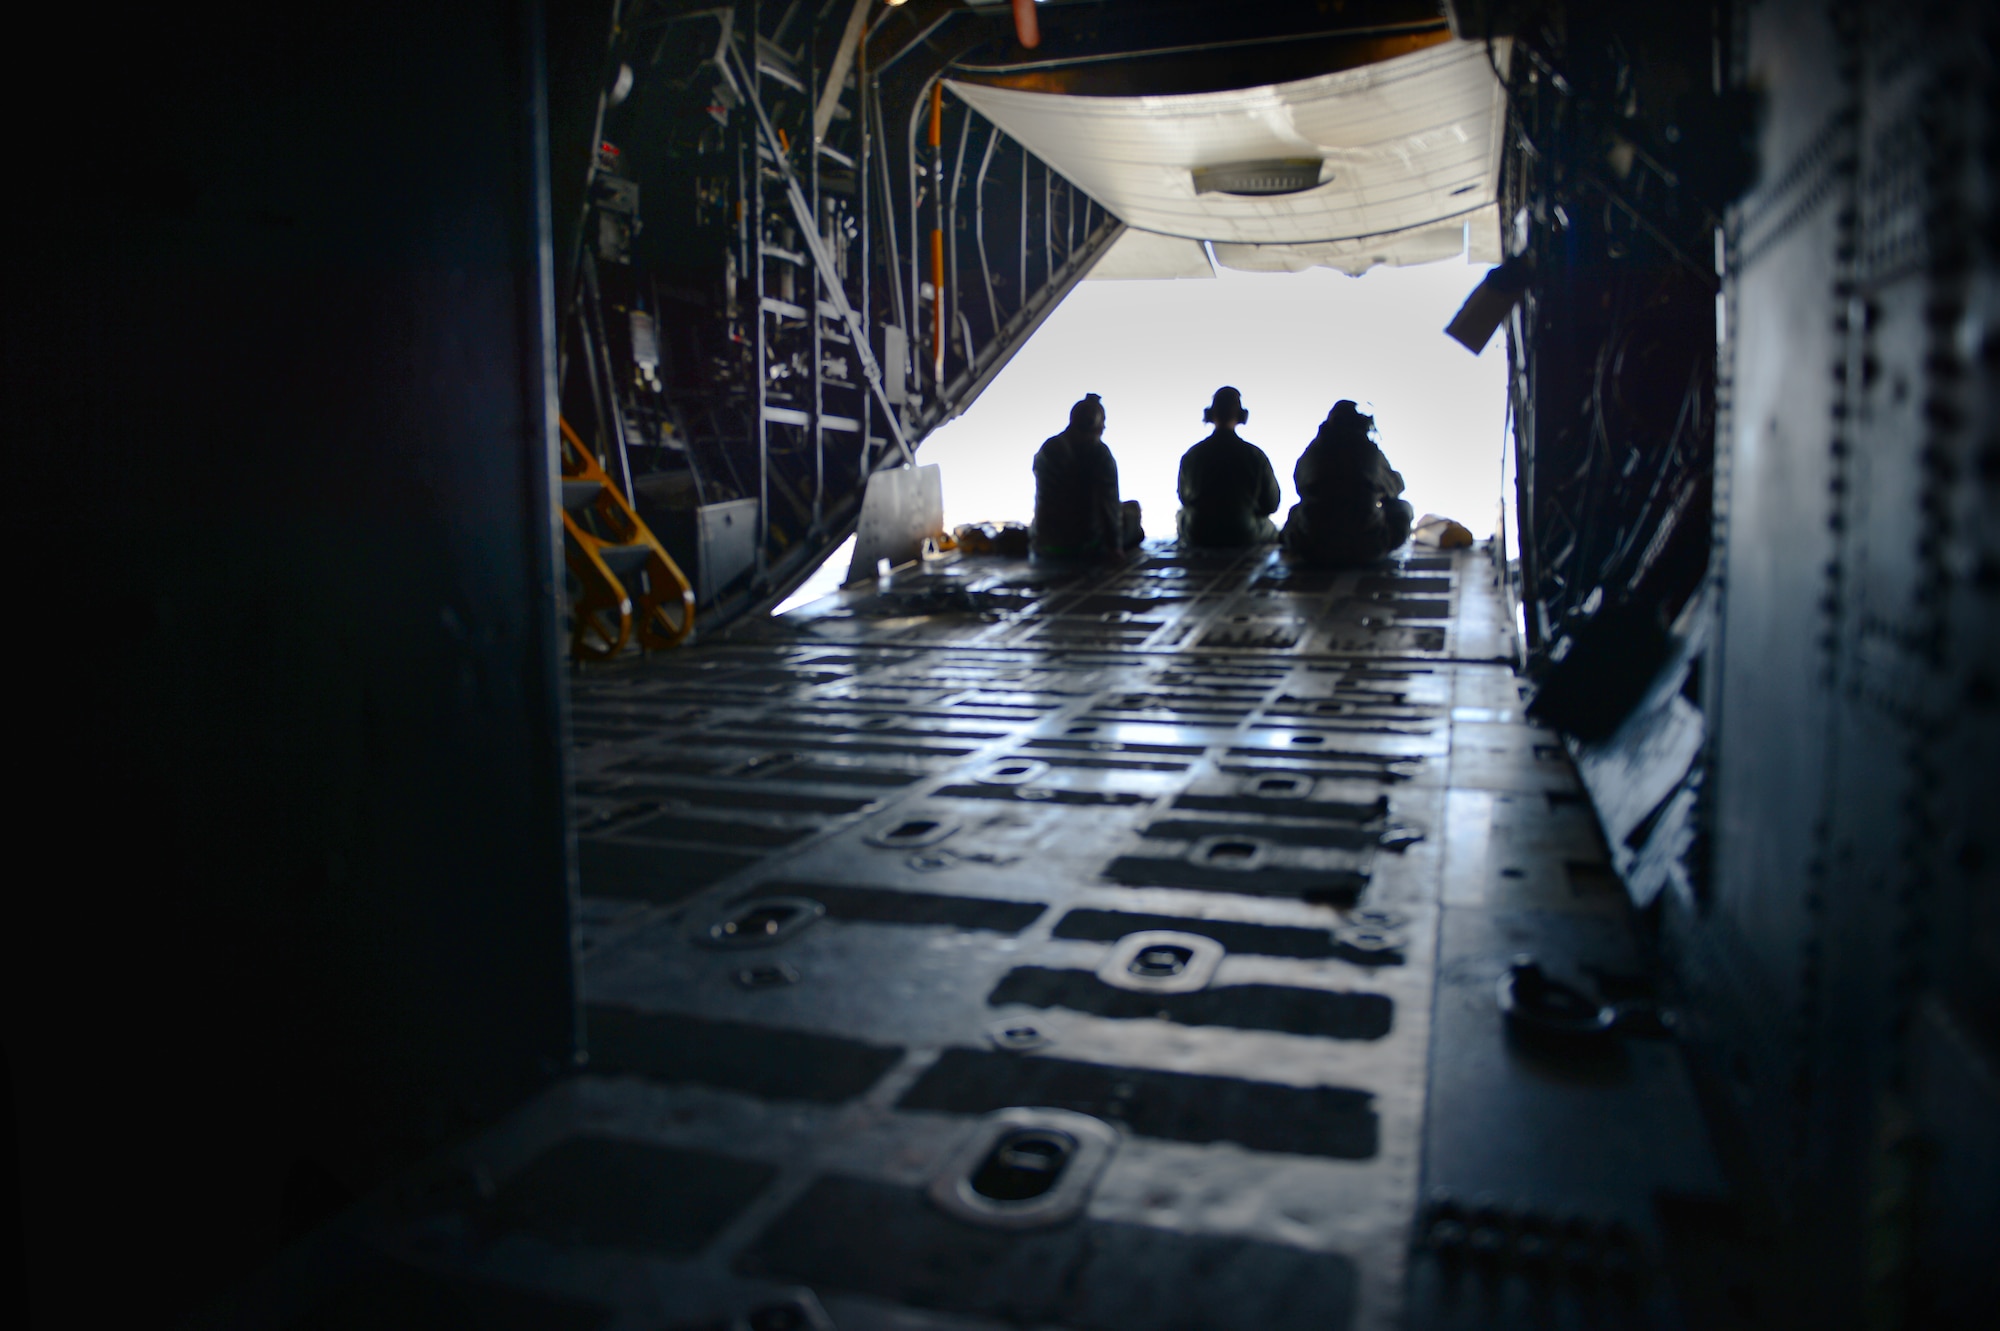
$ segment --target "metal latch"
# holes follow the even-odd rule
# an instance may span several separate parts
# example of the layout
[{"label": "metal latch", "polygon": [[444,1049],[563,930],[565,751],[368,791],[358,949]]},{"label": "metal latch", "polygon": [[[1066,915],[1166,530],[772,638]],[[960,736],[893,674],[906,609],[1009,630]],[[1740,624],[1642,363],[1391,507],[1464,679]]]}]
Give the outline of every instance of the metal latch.
[{"label": "metal latch", "polygon": [[974,778],[978,783],[993,785],[1020,785],[1033,780],[1050,770],[1049,764],[1040,760],[1013,758],[999,761],[977,773]]},{"label": "metal latch", "polygon": [[927,1191],[934,1204],[958,1218],[985,1226],[1012,1229],[1038,1228],[1061,1223],[1080,1212],[1118,1144],[1118,1132],[1102,1120],[1072,1111],[1044,1108],[1008,1108],[989,1115],[950,1157]]},{"label": "metal latch", "polygon": [[1120,989],[1150,993],[1183,993],[1199,991],[1208,985],[1226,951],[1221,943],[1207,936],[1164,930],[1132,932],[1118,940],[1095,972],[1100,982]]},{"label": "metal latch", "polygon": [[1617,1036],[1647,1039],[1672,1038],[1678,1026],[1674,1012],[1650,1002],[1603,1003],[1577,986],[1551,976],[1533,956],[1517,955],[1498,983],[1498,1001],[1509,1034],[1529,1046],[1560,1055],[1592,1057],[1615,1053]]},{"label": "metal latch", "polygon": [[913,849],[933,845],[945,839],[957,830],[957,824],[933,819],[907,818],[891,826],[872,833],[865,838],[870,844],[891,849]]},{"label": "metal latch", "polygon": [[801,897],[763,897],[740,902],[729,908],[728,913],[696,931],[696,940],[710,946],[729,948],[747,948],[769,946],[791,938],[824,915],[826,909],[820,902]]},{"label": "metal latch", "polygon": [[1405,960],[1407,941],[1403,931],[1406,920],[1396,912],[1377,909],[1361,909],[1347,912],[1342,923],[1331,931],[1339,955],[1350,962],[1372,966],[1400,964]]},{"label": "metal latch", "polygon": [[1263,867],[1268,847],[1260,840],[1242,836],[1209,836],[1197,841],[1188,852],[1188,860],[1205,867],[1249,872]]}]

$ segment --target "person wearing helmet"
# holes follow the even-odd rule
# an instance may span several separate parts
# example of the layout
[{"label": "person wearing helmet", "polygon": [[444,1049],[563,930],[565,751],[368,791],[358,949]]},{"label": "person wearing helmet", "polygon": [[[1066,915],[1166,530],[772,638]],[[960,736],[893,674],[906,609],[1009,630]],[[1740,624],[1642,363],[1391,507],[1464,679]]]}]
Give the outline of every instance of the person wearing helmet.
[{"label": "person wearing helmet", "polygon": [[1217,390],[1203,418],[1214,427],[1211,434],[1182,455],[1178,477],[1178,493],[1182,505],[1176,523],[1182,543],[1196,546],[1227,547],[1247,546],[1277,540],[1278,533],[1269,517],[1279,506],[1282,494],[1268,458],[1258,447],[1239,437],[1235,430],[1249,416],[1237,389],[1226,386]]},{"label": "person wearing helmet", "polygon": [[1290,511],[1282,537],[1288,559],[1319,567],[1364,563],[1392,552],[1410,537],[1413,507],[1401,497],[1405,481],[1391,466],[1375,440],[1374,419],[1361,413],[1353,400],[1338,401],[1295,466],[1294,481],[1300,500]]},{"label": "person wearing helmet", "polygon": [[1036,484],[1035,512],[1030,535],[1031,550],[1040,558],[1095,559],[1113,557],[1140,543],[1138,504],[1120,501],[1117,463],[1102,438],[1107,417],[1099,394],[1089,393],[1071,408],[1069,428],[1045,441],[1033,461]]}]

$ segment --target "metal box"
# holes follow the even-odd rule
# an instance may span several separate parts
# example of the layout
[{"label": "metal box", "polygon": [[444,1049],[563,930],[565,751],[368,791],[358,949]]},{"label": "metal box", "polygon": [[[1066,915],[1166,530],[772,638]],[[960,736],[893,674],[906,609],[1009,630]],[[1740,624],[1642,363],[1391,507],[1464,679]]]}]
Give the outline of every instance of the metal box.
[{"label": "metal box", "polygon": [[655,506],[641,502],[640,512],[695,587],[697,603],[703,607],[713,605],[728,588],[755,564],[759,502],[752,497],[705,505],[681,507]]},{"label": "metal box", "polygon": [[714,603],[722,592],[753,566],[755,561],[758,519],[758,501],[752,497],[698,507],[695,511],[696,569],[688,571],[696,586],[698,603],[705,606]]}]

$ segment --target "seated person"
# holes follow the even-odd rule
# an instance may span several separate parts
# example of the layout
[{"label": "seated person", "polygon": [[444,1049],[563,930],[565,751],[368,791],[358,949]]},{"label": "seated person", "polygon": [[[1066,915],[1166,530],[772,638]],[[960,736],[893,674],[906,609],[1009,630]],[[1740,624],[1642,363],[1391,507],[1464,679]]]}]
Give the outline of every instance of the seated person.
[{"label": "seated person", "polygon": [[1361,414],[1355,401],[1339,400],[1295,466],[1295,487],[1301,500],[1291,510],[1282,535],[1287,556],[1303,564],[1330,566],[1364,563],[1390,553],[1410,538],[1413,506],[1400,498],[1405,481],[1390,465],[1374,439],[1374,418]]},{"label": "seated person", "polygon": [[1089,559],[1115,557],[1141,540],[1139,505],[1131,500],[1120,504],[1117,465],[1102,437],[1107,419],[1099,394],[1091,393],[1072,407],[1068,429],[1044,442],[1032,463],[1036,480],[1035,510],[1030,543],[1035,555],[1046,558]]},{"label": "seated person", "polygon": [[1184,543],[1197,546],[1241,547],[1277,540],[1278,532],[1268,517],[1278,508],[1282,496],[1270,462],[1261,449],[1237,436],[1236,426],[1248,420],[1238,390],[1226,386],[1217,390],[1203,418],[1214,426],[1213,433],[1183,454],[1178,475],[1178,493],[1182,505],[1177,518],[1178,534]]}]

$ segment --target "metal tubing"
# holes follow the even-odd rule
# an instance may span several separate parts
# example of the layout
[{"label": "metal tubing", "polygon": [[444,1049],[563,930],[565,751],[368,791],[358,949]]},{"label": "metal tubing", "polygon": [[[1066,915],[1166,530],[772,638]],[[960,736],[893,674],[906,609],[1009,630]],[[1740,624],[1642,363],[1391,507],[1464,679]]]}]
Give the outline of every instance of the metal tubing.
[{"label": "metal tubing", "polygon": [[908,336],[912,368],[917,369],[922,365],[921,348],[921,329],[917,322],[922,316],[921,300],[923,243],[917,239],[921,232],[921,208],[918,184],[918,136],[920,122],[927,117],[928,97],[920,95],[912,104],[906,138],[906,173],[908,189],[909,223],[912,242],[908,281],[910,317]]},{"label": "metal tubing", "polygon": [[[601,443],[609,440],[611,427],[606,415],[600,379],[601,368],[598,361],[595,341],[590,329],[590,321],[584,314],[579,301],[577,331],[582,343],[582,351],[586,373],[588,378],[592,409],[598,427],[597,436]],[[579,291],[584,290],[584,283],[579,280]]]},{"label": "metal tubing", "polygon": [[[886,267],[891,279],[888,285],[894,299],[897,324],[907,332],[911,327],[910,317],[905,305],[905,295],[899,275],[902,269],[899,237],[893,216],[894,201],[886,152],[870,138],[866,140],[873,149],[880,185],[880,208],[886,230],[885,238],[888,250]],[[878,84],[870,88],[870,100],[873,112],[871,124],[878,128],[873,138],[879,138],[879,126],[883,123]]]},{"label": "metal tubing", "polygon": [[947,323],[944,307],[944,211],[948,205],[944,191],[944,79],[941,75],[930,87],[930,232],[930,322],[932,329],[930,352],[938,369],[935,388],[944,393],[944,353]]},{"label": "metal tubing", "polygon": [[1074,186],[1067,183],[1063,193],[1065,208],[1065,248],[1064,255],[1066,263],[1075,252],[1075,200],[1077,192]]},{"label": "metal tubing", "polygon": [[[871,241],[872,223],[869,169],[873,146],[873,119],[871,115],[870,79],[866,64],[865,25],[863,39],[857,43],[855,77],[857,96],[856,112],[858,152],[855,174],[859,220],[859,281],[861,302],[859,312],[861,328],[872,335],[872,292]],[[857,474],[865,477],[870,472],[868,454],[873,400],[865,392],[862,396],[857,447]],[[868,5],[860,3],[859,7],[865,16]]]},{"label": "metal tubing", "polygon": [[[758,464],[758,537],[755,558],[756,576],[763,577],[770,529],[768,424],[766,418],[766,395],[768,391],[767,338],[765,309],[766,262],[763,253],[765,230],[762,171],[754,139],[747,155],[751,184],[751,208],[749,249],[754,270],[756,388],[752,400]],[[768,125],[761,98],[763,64],[755,47],[761,35],[761,0],[750,0],[750,43],[747,99],[768,131]],[[766,133],[767,146],[772,155],[783,163],[783,144],[774,133]]]},{"label": "metal tubing", "polygon": [[812,215],[786,157],[778,152],[779,139],[761,102],[753,99],[749,103],[765,140],[772,148],[779,175],[784,183],[788,204],[803,230],[803,237],[816,267],[829,277],[827,284],[835,311],[850,335],[870,386],[889,418],[885,423],[905,460],[913,460],[913,454],[898,421],[889,413],[879,365],[868,343],[866,332],[838,280],[831,256],[813,224]]},{"label": "metal tubing", "polygon": [[[596,327],[595,348],[587,348],[588,359],[604,373],[602,405],[600,411],[608,410],[609,427],[606,442],[615,449],[619,467],[619,476],[623,483],[628,501],[632,496],[632,476],[623,420],[613,368],[610,362],[609,342],[602,320],[602,300],[595,261],[586,252],[584,270],[591,321]],[[597,374],[592,373],[593,387],[597,387]]]},{"label": "metal tubing", "polygon": [[931,247],[933,298],[934,352],[936,385],[942,391],[945,357],[946,316],[943,281],[945,264],[943,231],[935,226],[931,234]]},{"label": "metal tubing", "polygon": [[947,320],[943,254],[943,232],[946,220],[947,202],[943,172],[942,137],[943,99],[942,78],[932,83],[929,112],[928,141],[933,201],[932,266],[935,384],[941,393],[944,382]]},{"label": "metal tubing", "polygon": [[[586,234],[593,190],[598,170],[599,148],[603,140],[603,126],[607,100],[601,91],[609,86],[617,44],[621,37],[624,0],[613,0],[602,69],[598,82],[599,92],[591,131],[589,164],[587,168],[577,226],[576,250],[567,257],[567,270],[564,274],[564,290],[558,293],[559,299],[564,297],[563,317],[572,315],[581,296],[581,265],[590,245]],[[559,365],[559,386],[566,381],[566,365]]]},{"label": "metal tubing", "polygon": [[[841,88],[862,44],[861,40],[870,0],[854,0],[834,59],[814,113],[813,138],[815,147],[824,139],[840,97]],[[816,40],[807,41],[808,51],[816,50]]]},{"label": "metal tubing", "polygon": [[1042,162],[1042,272],[1047,280],[1053,280],[1056,275],[1056,174],[1046,162]]},{"label": "metal tubing", "polygon": [[[693,431],[689,426],[684,412],[674,395],[664,395],[662,401],[671,418],[671,425],[681,434],[687,467],[695,490],[697,506],[709,503]],[[674,382],[673,374],[677,366],[673,356],[671,338],[662,334],[660,338],[661,372],[668,382]],[[658,320],[663,307],[656,273],[648,273],[645,279],[646,289],[651,299],[653,313]],[[657,326],[664,327],[664,319]]]},{"label": "metal tubing", "polygon": [[[816,265],[810,284],[814,295],[808,306],[810,315],[810,398],[809,427],[814,458],[814,485],[811,509],[811,527],[817,532],[822,517],[825,479],[823,408],[823,329],[819,306],[820,289],[830,281],[838,281],[838,273],[820,274]],[[820,141],[824,133],[816,108],[812,139],[805,145],[809,164],[809,201],[813,208],[815,228],[822,224],[824,214],[819,179]],[[804,42],[806,82],[810,88],[817,80],[816,18],[809,15],[807,21],[809,30]],[[858,36],[862,7],[858,5],[848,28]],[[837,102],[838,88],[829,80],[828,92]]]},{"label": "metal tubing", "polygon": [[735,138],[735,157],[737,172],[735,207],[736,241],[739,249],[737,275],[737,312],[739,320],[738,334],[741,334],[740,320],[742,285],[751,281],[748,202],[750,189],[749,166],[747,162],[746,139],[754,140],[754,135],[746,135],[738,125],[733,123],[729,131]]},{"label": "metal tubing", "polygon": [[[965,160],[974,113],[969,106],[964,106],[962,114],[960,138],[955,158],[948,204],[943,210],[949,261],[945,268],[952,280],[951,306],[963,325],[963,302],[957,298],[956,279],[960,271],[957,250],[958,199],[963,177]],[[973,356],[972,349],[969,344],[965,350],[968,363]],[[940,310],[945,304],[942,298],[943,288],[940,287]]]},{"label": "metal tubing", "polygon": [[[954,7],[942,7],[932,11],[932,18],[919,30],[909,35],[877,71],[878,75],[885,73],[898,61],[915,51],[922,50],[929,46],[931,37],[941,28],[965,11]],[[875,25],[878,29],[888,18],[887,14]]]},{"label": "metal tubing", "polygon": [[989,138],[976,181],[974,203],[975,237],[988,303],[989,323],[997,340],[1000,325],[999,314],[984,238],[984,220],[983,189],[1001,133],[997,124],[990,127]]}]

